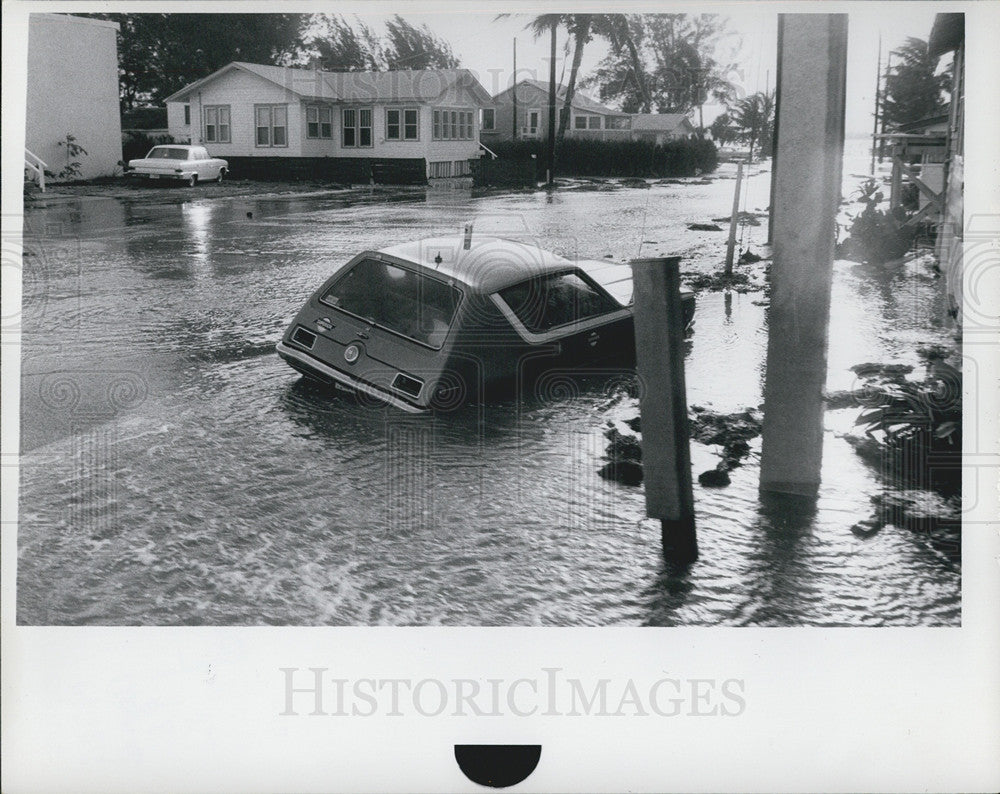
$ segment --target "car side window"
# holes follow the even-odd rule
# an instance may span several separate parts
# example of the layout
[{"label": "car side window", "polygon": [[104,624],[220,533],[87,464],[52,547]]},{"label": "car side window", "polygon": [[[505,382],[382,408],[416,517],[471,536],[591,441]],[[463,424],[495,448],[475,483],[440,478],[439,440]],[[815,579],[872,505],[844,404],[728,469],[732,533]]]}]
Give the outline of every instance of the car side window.
[{"label": "car side window", "polygon": [[500,296],[526,328],[531,332],[540,333],[586,319],[620,310],[621,306],[602,291],[579,274],[571,272],[527,280],[500,291]]}]

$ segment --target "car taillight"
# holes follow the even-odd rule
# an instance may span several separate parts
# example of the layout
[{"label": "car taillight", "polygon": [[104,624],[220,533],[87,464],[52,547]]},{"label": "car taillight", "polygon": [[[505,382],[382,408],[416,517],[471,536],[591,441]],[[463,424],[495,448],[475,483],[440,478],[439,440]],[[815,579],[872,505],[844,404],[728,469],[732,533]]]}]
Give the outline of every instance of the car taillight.
[{"label": "car taillight", "polygon": [[418,396],[423,385],[423,381],[419,379],[410,376],[403,373],[398,373],[395,377],[392,383],[392,387],[397,390],[405,393],[414,397]]}]

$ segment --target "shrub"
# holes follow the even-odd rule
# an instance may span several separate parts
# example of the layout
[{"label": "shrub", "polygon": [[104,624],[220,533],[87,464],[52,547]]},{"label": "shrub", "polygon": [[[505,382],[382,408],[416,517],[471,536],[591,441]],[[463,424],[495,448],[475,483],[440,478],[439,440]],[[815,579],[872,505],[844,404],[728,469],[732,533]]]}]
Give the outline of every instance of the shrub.
[{"label": "shrub", "polygon": [[123,157],[122,162],[126,164],[133,159],[143,158],[154,145],[168,144],[177,142],[169,135],[155,135],[151,136],[144,133],[134,131],[122,134],[122,149]]},{"label": "shrub", "polygon": [[854,218],[849,230],[849,235],[840,253],[843,257],[862,262],[883,263],[902,257],[910,248],[916,235],[916,227],[906,226],[909,215],[901,206],[886,212],[877,207],[884,197],[876,180],[868,178],[859,188],[857,202],[865,205],[864,211]]},{"label": "shrub", "polygon": [[[715,171],[718,164],[717,150],[713,141],[682,139],[658,145],[648,141],[603,141],[566,137],[558,148],[556,154],[556,170],[559,175],[605,177],[682,177]],[[539,140],[500,141],[490,145],[499,157],[523,160],[535,155],[539,164],[539,169],[543,171],[546,154],[546,142]]]},{"label": "shrub", "polygon": [[929,376],[922,382],[908,381],[900,377],[881,383],[869,383],[865,390],[868,407],[855,422],[883,449],[883,466],[893,472],[908,487],[922,487],[927,485],[945,494],[958,494],[961,488],[962,398],[962,376],[960,370],[942,360],[933,360],[929,367]]},{"label": "shrub", "polygon": [[88,155],[88,153],[72,134],[67,134],[64,140],[58,141],[57,145],[66,150],[66,165],[59,172],[45,171],[46,175],[52,179],[73,181],[80,178],[82,174],[82,164],[78,157]]}]

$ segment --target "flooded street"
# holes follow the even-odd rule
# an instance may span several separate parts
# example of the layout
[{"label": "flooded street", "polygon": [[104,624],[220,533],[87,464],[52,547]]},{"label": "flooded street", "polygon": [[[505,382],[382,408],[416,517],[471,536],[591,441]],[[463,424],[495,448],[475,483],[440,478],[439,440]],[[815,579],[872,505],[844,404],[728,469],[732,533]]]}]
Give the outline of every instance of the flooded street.
[{"label": "flooded street", "polygon": [[[733,171],[724,165],[712,180],[609,189],[583,184],[573,189],[474,196],[467,190],[430,189],[199,200],[197,190],[135,197],[63,199],[25,211],[18,621],[27,624],[174,625],[960,625],[960,568],[919,533],[889,525],[870,538],[858,538],[850,528],[873,513],[871,498],[884,487],[839,433],[849,430],[858,409],[828,411],[823,483],[816,511],[804,515],[759,501],[759,437],[727,488],[694,487],[701,558],[687,573],[669,571],[662,561],[658,523],[645,519],[643,490],[599,478],[615,387],[629,373],[611,367],[587,390],[554,380],[517,400],[416,417],[333,394],[305,383],[274,353],[274,345],[307,296],[337,267],[359,251],[457,231],[472,220],[477,233],[521,237],[568,256],[625,261],[639,255],[680,254],[686,276],[720,271],[726,232],[689,231],[686,226],[730,214]],[[828,390],[856,387],[850,366],[866,361],[914,364],[916,344],[940,341],[938,287],[925,268],[900,266],[888,271],[837,261],[833,287]],[[761,404],[767,336],[765,292],[700,292],[686,365],[689,404],[729,413]],[[751,177],[745,209],[766,208],[769,172]],[[719,449],[692,445],[695,474],[715,466]],[[741,242],[766,255],[764,226],[747,228]],[[763,262],[752,278],[763,286]]]}]

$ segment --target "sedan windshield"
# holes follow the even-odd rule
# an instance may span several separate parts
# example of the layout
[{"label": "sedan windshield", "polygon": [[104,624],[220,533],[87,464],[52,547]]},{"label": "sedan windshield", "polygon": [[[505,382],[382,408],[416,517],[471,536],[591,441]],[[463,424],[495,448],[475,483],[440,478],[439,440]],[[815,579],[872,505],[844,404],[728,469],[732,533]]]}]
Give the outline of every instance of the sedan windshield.
[{"label": "sedan windshield", "polygon": [[367,320],[375,324],[436,349],[441,347],[450,328],[461,296],[459,290],[442,282],[392,264],[371,259],[364,259],[353,266],[321,297],[322,302]]},{"label": "sedan windshield", "polygon": [[187,160],[189,156],[189,150],[181,148],[157,147],[151,150],[146,159],[164,159]]}]

